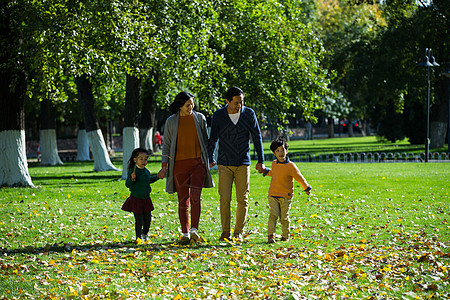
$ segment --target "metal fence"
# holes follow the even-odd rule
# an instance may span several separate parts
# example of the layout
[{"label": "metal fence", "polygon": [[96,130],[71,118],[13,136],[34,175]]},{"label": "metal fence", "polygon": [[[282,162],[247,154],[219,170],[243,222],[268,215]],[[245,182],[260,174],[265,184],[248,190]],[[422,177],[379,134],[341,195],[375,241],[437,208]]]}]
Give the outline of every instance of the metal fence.
[{"label": "metal fence", "polygon": [[[296,162],[317,162],[350,163],[394,163],[398,162],[402,163],[411,162],[425,162],[425,153],[392,153],[380,152],[358,153],[349,153],[329,154],[313,155],[305,153],[295,152],[289,152],[289,160]],[[434,152],[429,154],[429,162],[450,162],[450,153],[441,152],[443,153]],[[275,156],[271,153],[265,155],[265,160],[268,161],[275,159]],[[253,154],[251,159],[257,160],[257,156]]]}]

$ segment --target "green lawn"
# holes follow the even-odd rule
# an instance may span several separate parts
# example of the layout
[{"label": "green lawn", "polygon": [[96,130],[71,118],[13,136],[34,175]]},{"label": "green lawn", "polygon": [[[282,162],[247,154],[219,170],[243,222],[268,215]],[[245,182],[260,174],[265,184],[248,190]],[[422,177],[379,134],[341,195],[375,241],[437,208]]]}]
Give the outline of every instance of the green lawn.
[{"label": "green lawn", "polygon": [[[326,139],[302,140],[293,140],[289,141],[289,151],[294,152],[303,152],[313,155],[347,153],[369,153],[380,152],[401,153],[405,152],[410,153],[416,153],[424,152],[425,146],[423,145],[412,145],[406,140],[400,141],[393,143],[386,141],[379,141],[376,136],[368,136],[366,137],[349,137]],[[447,152],[448,150],[447,146],[442,148],[430,149],[430,152]],[[264,148],[265,152],[270,153],[270,141],[264,142]]]},{"label": "green lawn", "polygon": [[[288,299],[311,298],[386,299],[449,298],[450,240],[449,164],[400,163],[390,164],[349,164],[317,163],[297,164],[314,189],[310,197],[305,195],[297,183],[291,213],[291,241],[267,245],[267,223],[268,215],[267,194],[270,178],[264,178],[252,168],[248,223],[245,244],[218,243],[221,231],[217,188],[205,189],[202,195],[202,210],[200,232],[207,241],[199,245],[179,246],[173,242],[180,238],[176,197],[163,192],[165,181],[161,180],[152,185],[155,208],[151,229],[151,243],[136,245],[130,242],[134,236],[134,217],[119,209],[128,194],[120,172],[92,172],[93,163],[68,163],[58,167],[42,167],[32,163],[29,171],[36,189],[20,188],[4,188],[0,190],[0,299],[146,299],[154,297],[163,299],[208,298]],[[151,163],[148,168],[155,173],[159,168],[159,164]],[[217,172],[212,173],[217,184]]]}]

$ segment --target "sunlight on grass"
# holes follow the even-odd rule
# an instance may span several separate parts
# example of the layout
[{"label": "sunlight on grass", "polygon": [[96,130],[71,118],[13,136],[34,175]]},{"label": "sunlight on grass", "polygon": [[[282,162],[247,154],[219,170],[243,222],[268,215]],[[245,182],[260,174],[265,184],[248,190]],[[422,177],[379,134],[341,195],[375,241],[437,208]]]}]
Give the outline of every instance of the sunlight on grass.
[{"label": "sunlight on grass", "polygon": [[[248,221],[246,227],[245,243],[239,244],[234,241],[220,243],[218,239],[221,232],[217,187],[204,190],[202,196],[202,212],[199,231],[206,241],[200,244],[181,246],[175,243],[180,236],[176,196],[164,193],[165,180],[152,185],[155,209],[148,243],[134,244],[134,217],[119,209],[129,193],[120,177],[122,172],[92,172],[93,163],[68,163],[58,167],[29,166],[35,188],[3,188],[0,192],[0,291],[1,299],[146,299],[150,298],[175,299],[204,298],[297,299],[302,298],[407,298],[448,298],[450,258],[449,191],[450,168],[448,164],[397,163],[393,164],[345,164],[319,163],[297,164],[314,189],[308,198],[297,183],[291,211],[291,238],[289,242],[280,242],[280,224],[276,244],[266,244],[268,215],[267,192],[271,178],[264,178],[252,168]],[[150,163],[150,172],[159,171],[159,163]],[[213,170],[213,178],[217,185],[217,173]]]}]

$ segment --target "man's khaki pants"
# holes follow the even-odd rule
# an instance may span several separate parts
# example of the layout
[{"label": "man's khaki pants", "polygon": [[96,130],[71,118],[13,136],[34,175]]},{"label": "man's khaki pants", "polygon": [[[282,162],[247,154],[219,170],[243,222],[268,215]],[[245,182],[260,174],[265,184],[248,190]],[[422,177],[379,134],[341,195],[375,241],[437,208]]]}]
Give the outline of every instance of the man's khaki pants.
[{"label": "man's khaki pants", "polygon": [[220,197],[220,207],[222,231],[225,232],[230,232],[231,215],[230,206],[232,195],[232,187],[234,181],[236,190],[237,209],[236,210],[236,222],[234,230],[234,234],[242,233],[246,221],[248,209],[249,179],[250,181],[250,166],[243,165],[241,166],[228,166],[218,165],[219,182],[218,189]]}]

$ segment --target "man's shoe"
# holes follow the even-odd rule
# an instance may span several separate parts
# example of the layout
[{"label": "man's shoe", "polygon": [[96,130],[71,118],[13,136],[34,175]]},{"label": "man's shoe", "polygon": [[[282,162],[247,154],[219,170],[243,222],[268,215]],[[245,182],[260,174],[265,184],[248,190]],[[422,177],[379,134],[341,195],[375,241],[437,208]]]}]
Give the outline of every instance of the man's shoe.
[{"label": "man's shoe", "polygon": [[221,237],[220,235],[219,241],[225,241],[225,239],[230,240],[231,240],[231,235],[229,231],[224,231],[223,233],[222,231]]},{"label": "man's shoe", "polygon": [[238,242],[242,242],[243,241],[243,237],[242,233],[234,233],[233,238],[235,240]]},{"label": "man's shoe", "polygon": [[289,241],[289,238],[287,237],[283,237],[282,236],[281,241]]},{"label": "man's shoe", "polygon": [[274,235],[269,235],[268,238],[268,243],[271,244],[271,243],[275,243],[275,240]]}]

